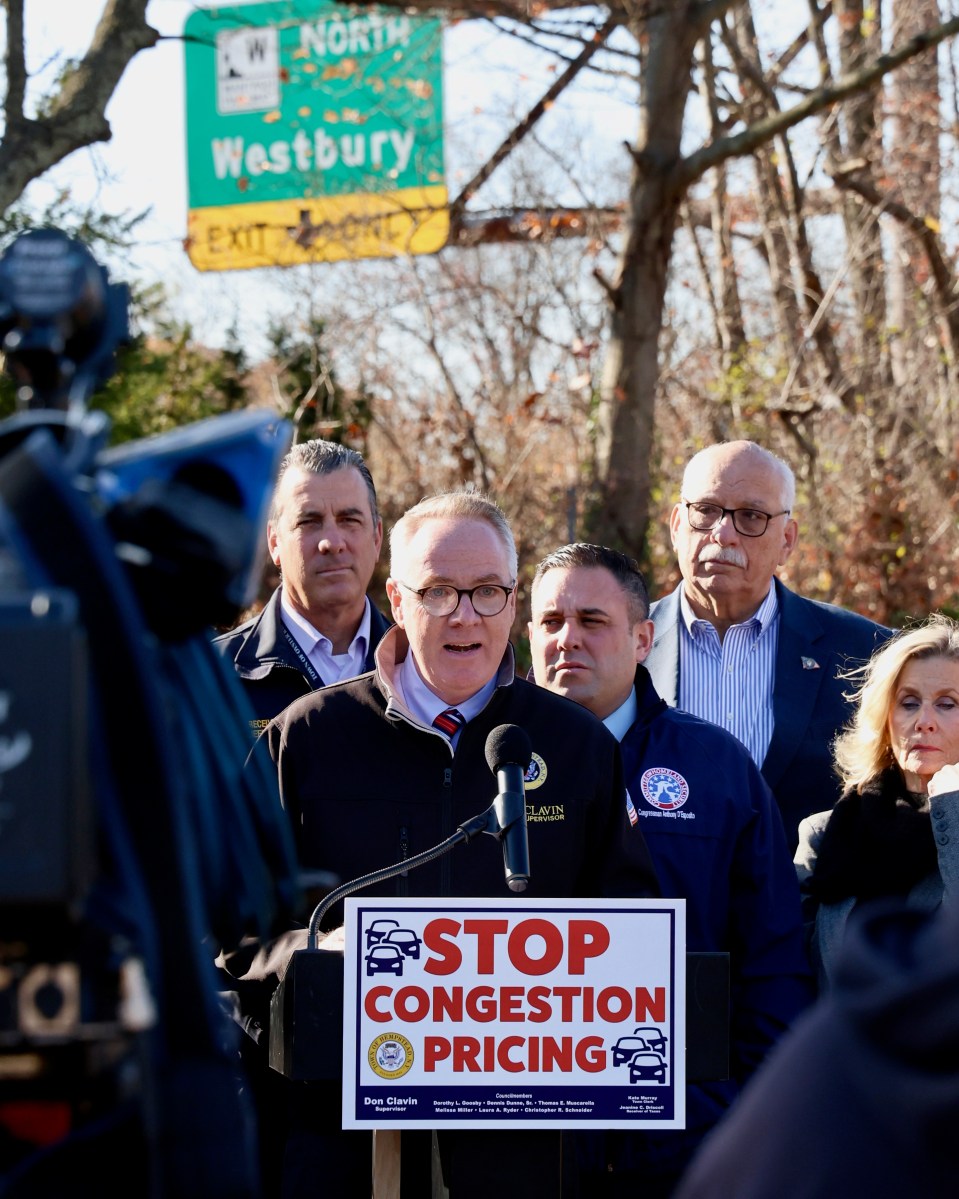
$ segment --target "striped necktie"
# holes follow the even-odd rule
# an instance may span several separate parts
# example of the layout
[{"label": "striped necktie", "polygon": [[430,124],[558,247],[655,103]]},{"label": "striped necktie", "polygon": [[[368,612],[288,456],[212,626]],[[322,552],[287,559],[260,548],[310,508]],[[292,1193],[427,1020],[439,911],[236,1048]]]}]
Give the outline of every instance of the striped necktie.
[{"label": "striped necktie", "polygon": [[451,738],[461,729],[466,722],[461,713],[454,708],[449,708],[436,716],[432,722],[433,726]]}]

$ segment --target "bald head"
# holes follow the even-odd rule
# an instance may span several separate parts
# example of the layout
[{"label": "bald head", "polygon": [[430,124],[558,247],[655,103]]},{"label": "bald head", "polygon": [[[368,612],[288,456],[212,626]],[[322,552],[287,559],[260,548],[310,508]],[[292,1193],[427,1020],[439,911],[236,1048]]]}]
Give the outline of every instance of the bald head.
[{"label": "bald head", "polygon": [[795,503],[795,477],[793,471],[785,461],[756,443],[744,440],[714,444],[704,449],[692,457],[687,465],[683,475],[682,494],[685,499],[690,497],[690,488],[696,489],[700,478],[718,470],[729,470],[754,477],[766,476],[771,480],[778,480],[777,507],[791,511]]},{"label": "bald head", "polygon": [[[752,441],[736,441],[709,446],[691,459],[684,472],[681,502],[674,507],[670,521],[671,537],[683,577],[685,595],[696,615],[713,623],[722,637],[731,625],[751,618],[768,594],[776,569],[786,562],[796,542],[797,526],[790,513],[795,499],[795,478],[788,464]],[[707,519],[700,512],[703,505],[709,506]],[[756,528],[764,528],[760,535],[748,535]]]}]

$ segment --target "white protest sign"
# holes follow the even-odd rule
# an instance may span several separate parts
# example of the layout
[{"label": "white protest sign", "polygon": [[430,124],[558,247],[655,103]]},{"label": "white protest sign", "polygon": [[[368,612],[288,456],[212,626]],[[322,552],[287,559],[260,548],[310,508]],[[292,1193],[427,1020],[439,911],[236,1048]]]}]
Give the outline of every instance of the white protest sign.
[{"label": "white protest sign", "polygon": [[385,1127],[432,1128],[452,1123],[459,1127],[682,1128],[685,1120],[685,905],[683,900],[376,900],[347,898],[344,996],[343,1128]]}]

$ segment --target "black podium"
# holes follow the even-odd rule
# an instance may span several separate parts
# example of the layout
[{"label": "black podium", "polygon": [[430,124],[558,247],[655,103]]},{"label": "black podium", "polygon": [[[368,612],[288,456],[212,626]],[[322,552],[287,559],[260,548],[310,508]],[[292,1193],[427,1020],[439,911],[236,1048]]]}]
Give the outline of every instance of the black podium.
[{"label": "black podium", "polygon": [[[294,1081],[334,1083],[342,1078],[343,954],[334,951],[307,949],[296,952],[271,1004],[269,1066]],[[502,1159],[497,1143],[508,1149],[510,1189],[532,1196],[560,1196],[562,1181],[562,1130],[495,1129],[471,1130],[444,1129],[438,1138],[438,1150],[452,1199],[489,1199],[503,1184]],[[725,953],[686,953],[686,1079],[691,1082],[724,1080],[729,1074],[729,955]],[[430,1194],[431,1164],[436,1148],[430,1131],[387,1129],[376,1135],[380,1142],[373,1154],[378,1181],[373,1198],[384,1195],[421,1199]]]}]

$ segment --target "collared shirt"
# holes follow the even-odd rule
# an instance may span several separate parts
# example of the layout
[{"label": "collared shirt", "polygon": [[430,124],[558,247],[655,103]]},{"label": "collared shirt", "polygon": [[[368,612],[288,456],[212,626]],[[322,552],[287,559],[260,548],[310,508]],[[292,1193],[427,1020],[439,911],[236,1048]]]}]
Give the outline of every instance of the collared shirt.
[{"label": "collared shirt", "polygon": [[[404,659],[397,663],[392,682],[399,695],[411,713],[424,724],[431,726],[434,718],[452,706],[461,714],[467,723],[485,708],[496,689],[499,675],[497,674],[473,696],[455,705],[450,705],[436,695],[423,680],[412,654],[408,652]],[[455,749],[460,733],[458,729],[449,739]]]},{"label": "collared shirt", "polygon": [[366,597],[363,617],[347,651],[341,654],[334,654],[331,641],[295,610],[288,602],[285,592],[281,592],[280,603],[284,623],[313,666],[324,683],[329,684],[364,673],[370,637],[370,600]]},{"label": "collared shirt", "polygon": [[678,706],[727,730],[744,745],[757,765],[761,767],[771,740],[774,726],[773,696],[779,617],[775,588],[771,586],[766,598],[749,620],[731,626],[721,640],[715,627],[708,621],[695,616],[683,592],[680,598],[679,679]]},{"label": "collared shirt", "polygon": [[615,737],[618,742],[622,741],[624,736],[636,721],[638,709],[635,686],[630,689],[627,699],[612,713],[603,719],[603,723]]}]

